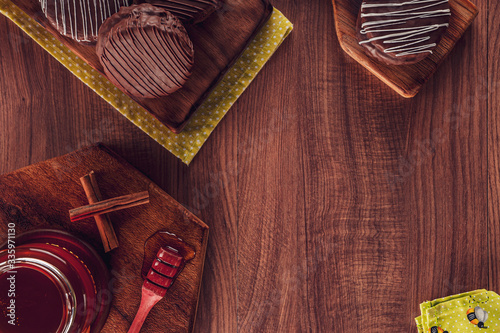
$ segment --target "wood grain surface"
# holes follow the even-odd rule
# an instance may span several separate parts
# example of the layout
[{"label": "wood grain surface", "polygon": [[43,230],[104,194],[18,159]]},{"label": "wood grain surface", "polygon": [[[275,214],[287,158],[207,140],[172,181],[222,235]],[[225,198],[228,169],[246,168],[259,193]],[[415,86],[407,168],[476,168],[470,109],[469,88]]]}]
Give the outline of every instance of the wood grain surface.
[{"label": "wood grain surface", "polygon": [[[193,43],[195,54],[195,61],[190,78],[181,89],[167,96],[150,99],[129,96],[166,126],[176,133],[181,132],[189,118],[204,101],[223,75],[244,50],[247,45],[265,22],[272,12],[272,7],[267,0],[225,0],[224,5],[203,22],[195,25],[186,25],[189,36]],[[96,53],[95,45],[79,43],[68,37],[61,35],[50,23],[41,10],[40,1],[36,0],[12,0],[13,3],[44,27],[60,41],[95,69],[107,77]]]},{"label": "wood grain surface", "polygon": [[[331,0],[276,0],[272,3],[294,23],[294,30],[213,133],[189,168],[126,120],[68,72],[5,18],[0,18],[0,173],[8,172],[76,149],[91,142],[103,141],[209,225],[210,234],[195,332],[416,332],[413,318],[419,314],[419,302],[483,287],[500,292],[499,259],[500,216],[499,83],[499,4],[493,0],[475,0],[479,16],[415,99],[404,99],[342,51],[336,35]],[[118,325],[115,332],[126,332]]]},{"label": "wood grain surface", "polygon": [[[194,259],[188,261],[165,297],[153,308],[144,324],[144,331],[155,332],[189,333],[193,330],[208,238],[208,228],[205,224],[130,165],[105,147],[92,146],[0,176],[0,234],[6,235],[8,223],[14,223],[18,234],[36,229],[53,228],[64,230],[90,243],[101,255],[110,269],[111,277],[108,285],[113,295],[110,314],[101,332],[127,331],[139,307],[141,297],[143,258],[155,256],[161,246],[168,245],[176,247],[177,243],[154,246],[145,254],[145,241],[159,230],[172,233],[195,251]],[[149,204],[107,214],[113,223],[120,243],[119,247],[105,255],[94,218],[71,222],[69,218],[69,210],[86,202],[87,198],[79,180],[80,176],[87,174],[94,170],[104,196],[113,198],[124,193],[132,193],[143,190],[149,191]]]}]

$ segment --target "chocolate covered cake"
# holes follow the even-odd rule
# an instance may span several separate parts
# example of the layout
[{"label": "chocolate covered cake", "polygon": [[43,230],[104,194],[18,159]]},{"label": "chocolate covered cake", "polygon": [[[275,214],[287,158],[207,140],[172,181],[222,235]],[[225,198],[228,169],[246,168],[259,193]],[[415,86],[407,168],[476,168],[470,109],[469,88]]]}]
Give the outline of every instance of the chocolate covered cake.
[{"label": "chocolate covered cake", "polygon": [[222,0],[135,0],[135,3],[149,3],[167,10],[179,18],[184,22],[191,23],[198,23],[204,20],[222,5]]},{"label": "chocolate covered cake", "polygon": [[156,98],[168,95],[179,89],[189,78],[194,62],[194,54],[193,45],[184,27],[177,17],[164,9],[147,4],[141,4],[128,7],[122,7],[120,11],[104,22],[99,31],[99,38],[96,51],[100,61],[110,81],[123,90],[133,96],[141,98]]},{"label": "chocolate covered cake", "polygon": [[130,0],[40,0],[42,10],[50,23],[63,35],[71,38],[79,42],[87,42],[91,43],[96,42],[99,28],[106,19],[117,12],[123,6],[127,6]]},{"label": "chocolate covered cake", "polygon": [[448,26],[451,13],[448,0],[364,0],[362,4],[358,18],[357,27],[359,43],[363,46],[369,55],[389,65],[407,65],[416,63],[430,55],[441,39]]}]

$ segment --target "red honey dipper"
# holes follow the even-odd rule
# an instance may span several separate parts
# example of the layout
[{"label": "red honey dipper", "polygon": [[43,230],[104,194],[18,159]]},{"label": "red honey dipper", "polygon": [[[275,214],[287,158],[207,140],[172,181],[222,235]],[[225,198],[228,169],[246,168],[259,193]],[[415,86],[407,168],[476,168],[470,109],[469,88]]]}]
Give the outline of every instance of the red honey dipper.
[{"label": "red honey dipper", "polygon": [[149,312],[165,295],[168,289],[173,283],[182,268],[184,263],[184,259],[175,249],[168,247],[164,248],[162,247],[158,252],[156,257],[144,281],[142,288],[142,293],[140,306],[128,333],[138,333],[140,330]]}]

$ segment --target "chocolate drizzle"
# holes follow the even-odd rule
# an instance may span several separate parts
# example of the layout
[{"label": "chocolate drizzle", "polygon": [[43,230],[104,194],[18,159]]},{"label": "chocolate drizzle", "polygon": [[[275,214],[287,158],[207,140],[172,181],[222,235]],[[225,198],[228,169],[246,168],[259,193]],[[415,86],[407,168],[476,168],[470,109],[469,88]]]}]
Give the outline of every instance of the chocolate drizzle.
[{"label": "chocolate drizzle", "polygon": [[163,8],[169,11],[185,22],[192,23],[198,23],[204,20],[222,5],[222,0],[135,0],[136,3],[149,3],[155,6]]},{"label": "chocolate drizzle", "polygon": [[117,12],[123,6],[128,6],[128,0],[40,0],[41,7],[43,12],[49,21],[61,34],[71,38],[79,42],[94,42],[97,40],[98,30],[102,23],[109,17]]},{"label": "chocolate drizzle", "polygon": [[155,7],[149,4],[141,4],[128,7],[122,7],[119,12],[111,17],[104,23],[99,31],[99,38],[97,46],[97,54],[110,81],[132,96],[143,98],[156,98],[168,95],[179,89],[189,78],[194,61],[194,54],[193,45],[180,21],[171,13],[163,9]]},{"label": "chocolate drizzle", "polygon": [[358,34],[361,44],[373,55],[389,64],[410,64],[421,60],[429,55],[437,45],[447,27],[451,13],[448,0],[409,0],[405,1],[385,0],[366,0],[362,2],[358,23]]}]

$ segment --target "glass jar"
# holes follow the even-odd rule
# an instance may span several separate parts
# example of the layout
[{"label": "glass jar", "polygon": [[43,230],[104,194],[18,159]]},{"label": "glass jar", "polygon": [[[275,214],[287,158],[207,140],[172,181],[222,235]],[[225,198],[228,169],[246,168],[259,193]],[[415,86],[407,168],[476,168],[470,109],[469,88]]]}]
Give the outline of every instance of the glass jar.
[{"label": "glass jar", "polygon": [[14,252],[4,243],[0,248],[0,303],[2,318],[0,322],[0,333],[52,333],[99,332],[107,318],[112,297],[109,286],[109,273],[101,258],[88,244],[63,231],[43,229],[29,232],[18,236],[15,240],[15,260],[9,260]]}]

